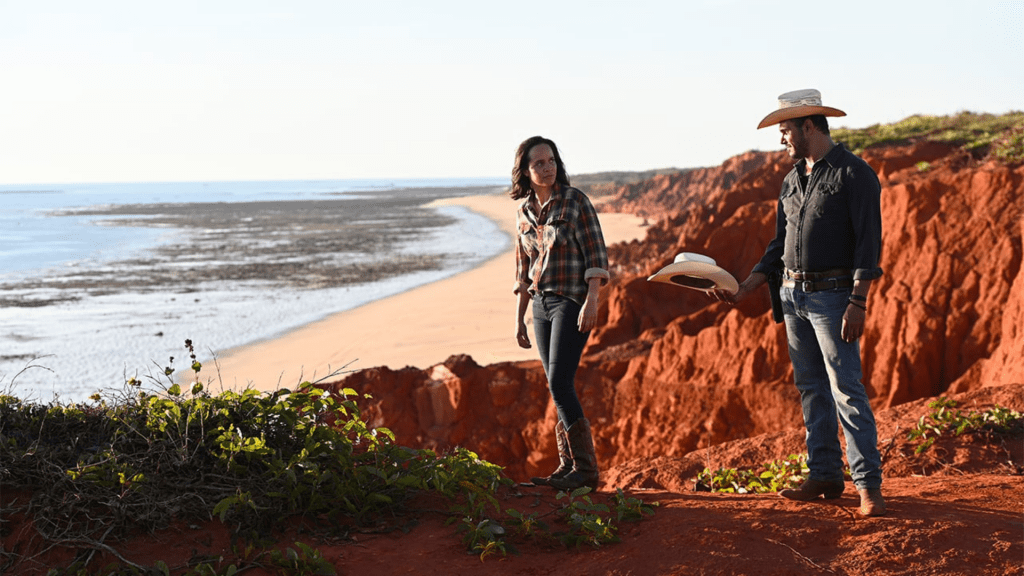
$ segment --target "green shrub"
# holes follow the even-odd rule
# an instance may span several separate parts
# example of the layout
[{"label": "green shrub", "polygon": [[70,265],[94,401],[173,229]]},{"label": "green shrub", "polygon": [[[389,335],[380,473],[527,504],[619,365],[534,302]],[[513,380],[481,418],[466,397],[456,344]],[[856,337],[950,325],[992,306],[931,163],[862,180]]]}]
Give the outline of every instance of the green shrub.
[{"label": "green shrub", "polygon": [[[30,501],[5,504],[2,517],[29,517],[45,542],[74,542],[77,547],[118,554],[106,541],[141,532],[153,532],[179,521],[199,523],[215,519],[230,527],[241,557],[212,564],[175,568],[175,573],[202,576],[228,576],[247,567],[269,564],[306,574],[326,574],[327,566],[318,551],[300,544],[283,552],[260,550],[272,543],[273,533],[291,519],[349,531],[365,526],[401,528],[410,499],[427,492],[443,496],[448,502],[450,519],[463,518],[467,547],[484,556],[515,551],[499,522],[505,522],[528,534],[547,529],[535,519],[501,515],[496,493],[513,485],[498,466],[482,460],[472,451],[458,447],[444,453],[398,446],[390,429],[370,427],[361,417],[354,389],[326,390],[307,382],[292,390],[208,393],[197,379],[201,365],[192,358],[196,382],[185,390],[174,382],[161,392],[144,391],[137,379],[128,380],[124,390],[92,397],[92,403],[30,404],[10,395],[0,395],[0,485],[32,493]],[[150,567],[137,566],[118,555],[121,563],[90,572],[87,561],[51,571],[52,575],[171,573],[163,563]],[[592,543],[610,541],[611,518],[581,517],[584,532],[602,530],[582,539]],[[653,508],[618,494],[619,520],[640,517]],[[579,512],[592,503],[571,498],[569,507]]]},{"label": "green shrub", "polygon": [[870,147],[885,144],[900,144],[918,140],[942,142],[957,146],[981,156],[988,154],[1007,162],[1020,162],[1024,157],[1024,112],[1012,112],[1002,115],[963,112],[950,116],[915,115],[891,124],[877,124],[861,129],[835,128],[832,132],[833,139],[843,143],[856,154]]},{"label": "green shrub", "polygon": [[1024,416],[1019,412],[998,406],[982,411],[963,411],[957,408],[958,403],[954,400],[944,397],[939,398],[927,404],[931,412],[921,417],[914,428],[908,434],[907,441],[918,442],[914,454],[920,454],[927,450],[941,436],[957,436],[967,433],[983,433],[1001,435],[1020,434],[1024,429]]},{"label": "green shrub", "polygon": [[694,480],[694,491],[720,492],[727,493],[750,494],[777,492],[784,489],[798,487],[806,478],[808,473],[806,453],[790,455],[787,459],[773,461],[752,469],[720,468],[713,471],[706,467]]}]

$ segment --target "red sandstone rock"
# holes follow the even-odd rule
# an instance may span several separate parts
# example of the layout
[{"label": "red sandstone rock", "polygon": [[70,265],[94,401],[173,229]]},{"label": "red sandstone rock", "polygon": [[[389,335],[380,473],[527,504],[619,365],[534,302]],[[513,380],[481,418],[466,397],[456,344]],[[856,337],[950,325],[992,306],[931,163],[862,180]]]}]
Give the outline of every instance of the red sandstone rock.
[{"label": "red sandstone rock", "polygon": [[482,368],[467,356],[453,356],[444,363],[425,371],[409,367],[396,372],[385,367],[363,370],[348,376],[340,385],[373,397],[359,400],[363,420],[375,427],[385,426],[391,430],[400,444],[442,450],[457,446],[467,447],[489,461],[508,466],[507,474],[519,478],[539,472],[538,465],[552,458],[555,452],[553,435],[554,415],[540,362],[504,363]]}]

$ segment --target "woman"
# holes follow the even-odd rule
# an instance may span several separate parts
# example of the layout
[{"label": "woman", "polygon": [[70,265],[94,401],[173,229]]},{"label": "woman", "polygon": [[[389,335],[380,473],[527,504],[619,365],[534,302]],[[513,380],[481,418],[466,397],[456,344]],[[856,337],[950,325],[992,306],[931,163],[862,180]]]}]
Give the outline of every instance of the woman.
[{"label": "woman", "polygon": [[516,262],[516,281],[514,291],[518,296],[516,339],[521,348],[531,347],[525,321],[526,305],[531,302],[535,337],[558,417],[555,429],[560,465],[550,476],[530,479],[534,483],[566,491],[585,486],[597,489],[598,471],[590,424],[584,414],[575,390],[574,379],[582,352],[591,330],[597,323],[600,286],[609,279],[606,248],[596,211],[586,195],[571,185],[555,143],[537,135],[526,140],[518,148],[512,173],[511,199],[522,200],[517,213]]}]

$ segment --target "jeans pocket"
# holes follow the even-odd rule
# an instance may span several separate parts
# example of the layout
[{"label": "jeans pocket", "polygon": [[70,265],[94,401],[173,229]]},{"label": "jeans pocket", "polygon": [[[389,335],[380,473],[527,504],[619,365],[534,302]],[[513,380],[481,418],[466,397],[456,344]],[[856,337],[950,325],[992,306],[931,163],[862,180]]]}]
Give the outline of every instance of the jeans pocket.
[{"label": "jeans pocket", "polygon": [[784,315],[787,314],[795,314],[795,292],[794,288],[783,286],[778,289]]},{"label": "jeans pocket", "polygon": [[813,293],[810,299],[814,304],[814,312],[827,315],[836,314],[842,315],[845,311],[847,307],[849,297],[852,292],[851,288],[836,288]]}]

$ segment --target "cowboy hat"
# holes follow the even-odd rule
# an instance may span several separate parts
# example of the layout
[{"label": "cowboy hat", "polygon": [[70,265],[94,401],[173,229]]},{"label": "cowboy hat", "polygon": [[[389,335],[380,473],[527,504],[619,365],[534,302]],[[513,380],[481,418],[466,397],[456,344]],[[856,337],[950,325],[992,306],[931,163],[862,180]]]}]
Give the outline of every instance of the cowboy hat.
[{"label": "cowboy hat", "polygon": [[685,252],[677,255],[673,263],[667,266],[648,278],[648,281],[660,282],[673,284],[707,292],[720,289],[727,290],[735,293],[738,289],[738,282],[730,273],[718,266],[712,258],[698,254]]},{"label": "cowboy hat", "polygon": [[836,117],[846,116],[845,112],[832,107],[822,106],[821,95],[817,89],[805,89],[784,93],[778,97],[779,106],[777,110],[767,115],[758,125],[758,129],[780,123],[787,120],[815,115],[820,115]]}]

